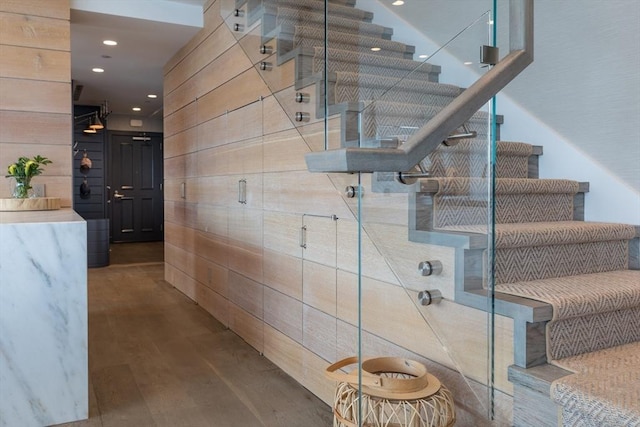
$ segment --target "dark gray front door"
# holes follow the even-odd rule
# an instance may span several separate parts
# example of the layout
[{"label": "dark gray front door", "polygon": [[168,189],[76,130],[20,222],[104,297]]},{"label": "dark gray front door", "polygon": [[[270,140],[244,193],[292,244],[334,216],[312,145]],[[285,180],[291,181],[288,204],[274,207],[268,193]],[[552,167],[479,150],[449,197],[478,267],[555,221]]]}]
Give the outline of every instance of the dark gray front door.
[{"label": "dark gray front door", "polygon": [[120,132],[112,132],[110,140],[110,150],[111,154],[110,169],[110,201],[112,242],[135,242],[163,240],[163,196],[162,191],[163,169],[162,134],[136,134]]}]

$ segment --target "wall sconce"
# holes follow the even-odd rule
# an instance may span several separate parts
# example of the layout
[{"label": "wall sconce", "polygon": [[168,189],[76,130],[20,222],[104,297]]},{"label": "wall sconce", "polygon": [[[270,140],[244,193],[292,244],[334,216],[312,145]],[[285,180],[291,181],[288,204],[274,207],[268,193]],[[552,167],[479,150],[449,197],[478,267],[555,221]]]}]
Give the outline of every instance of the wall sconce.
[{"label": "wall sconce", "polygon": [[104,126],[100,120],[96,111],[95,116],[96,117],[90,117],[90,121],[89,128],[96,130],[100,130],[104,129]]},{"label": "wall sconce", "polygon": [[74,117],[75,125],[78,125],[86,121],[88,123],[86,128],[83,131],[84,133],[89,134],[96,134],[98,130],[104,129],[104,126],[100,119],[97,111],[84,114]]}]

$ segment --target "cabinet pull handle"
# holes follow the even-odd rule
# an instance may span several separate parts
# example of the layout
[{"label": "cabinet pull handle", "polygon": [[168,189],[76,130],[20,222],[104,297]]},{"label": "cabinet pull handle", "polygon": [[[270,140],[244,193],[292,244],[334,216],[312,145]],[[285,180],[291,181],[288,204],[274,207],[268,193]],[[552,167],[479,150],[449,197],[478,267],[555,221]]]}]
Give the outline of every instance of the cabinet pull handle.
[{"label": "cabinet pull handle", "polygon": [[242,204],[246,204],[247,203],[246,196],[246,179],[242,179],[238,181],[238,202]]}]

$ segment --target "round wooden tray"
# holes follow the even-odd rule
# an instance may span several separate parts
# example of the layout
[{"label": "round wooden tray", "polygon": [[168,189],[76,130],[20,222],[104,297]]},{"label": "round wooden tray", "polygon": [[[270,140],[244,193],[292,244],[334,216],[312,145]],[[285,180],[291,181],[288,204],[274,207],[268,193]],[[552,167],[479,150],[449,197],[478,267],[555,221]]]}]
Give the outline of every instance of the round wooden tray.
[{"label": "round wooden tray", "polygon": [[54,197],[39,197],[35,198],[27,198],[23,199],[9,198],[0,198],[0,211],[29,211],[52,210],[60,209],[60,198]]}]

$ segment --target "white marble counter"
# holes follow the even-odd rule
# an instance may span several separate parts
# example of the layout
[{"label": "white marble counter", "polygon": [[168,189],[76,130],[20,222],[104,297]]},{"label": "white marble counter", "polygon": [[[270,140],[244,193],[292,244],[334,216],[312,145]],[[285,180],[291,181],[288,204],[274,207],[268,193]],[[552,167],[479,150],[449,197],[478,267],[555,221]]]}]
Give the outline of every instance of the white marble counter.
[{"label": "white marble counter", "polygon": [[55,211],[13,212],[0,212],[0,426],[45,426],[88,418],[88,352],[87,269],[86,222],[72,210],[64,209]]}]

